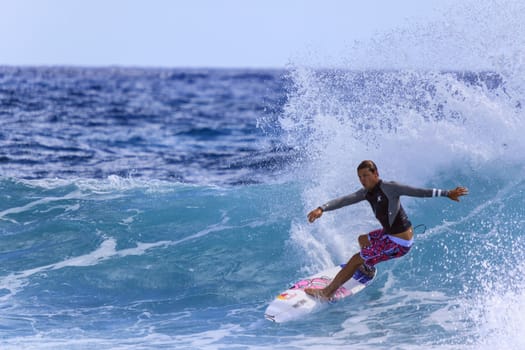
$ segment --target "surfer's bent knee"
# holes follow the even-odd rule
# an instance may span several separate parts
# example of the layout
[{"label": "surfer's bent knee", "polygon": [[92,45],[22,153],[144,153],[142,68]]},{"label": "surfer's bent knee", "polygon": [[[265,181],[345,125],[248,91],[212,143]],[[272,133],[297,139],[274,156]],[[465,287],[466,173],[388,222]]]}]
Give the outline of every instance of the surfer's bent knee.
[{"label": "surfer's bent knee", "polygon": [[368,239],[368,234],[363,234],[358,237],[358,241],[361,248],[368,247],[370,244],[369,237]]}]

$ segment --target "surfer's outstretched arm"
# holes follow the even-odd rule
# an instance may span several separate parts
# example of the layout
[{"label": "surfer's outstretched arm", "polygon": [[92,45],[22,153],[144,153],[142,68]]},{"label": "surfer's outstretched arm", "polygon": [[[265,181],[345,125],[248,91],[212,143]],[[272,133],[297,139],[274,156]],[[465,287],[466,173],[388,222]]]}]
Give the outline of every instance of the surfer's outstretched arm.
[{"label": "surfer's outstretched arm", "polygon": [[355,192],[336,199],[332,200],[313,210],[308,214],[308,220],[311,224],[317,219],[321,217],[324,211],[329,211],[337,209],[353,204],[357,203],[365,199],[366,189],[363,188]]}]

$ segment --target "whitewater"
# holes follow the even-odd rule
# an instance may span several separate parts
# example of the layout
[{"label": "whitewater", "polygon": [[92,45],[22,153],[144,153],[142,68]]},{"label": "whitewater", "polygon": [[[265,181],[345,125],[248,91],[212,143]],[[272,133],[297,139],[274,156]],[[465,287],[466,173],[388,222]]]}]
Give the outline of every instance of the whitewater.
[{"label": "whitewater", "polygon": [[[525,349],[522,333],[525,316],[525,195],[524,87],[525,5],[514,1],[468,2],[443,13],[441,20],[429,24],[409,20],[405,26],[348,48],[348,54],[328,62],[311,56],[294,62],[285,70],[46,67],[0,67],[0,348],[4,349]],[[357,236],[378,227],[368,204],[359,204],[327,213],[313,224],[307,223],[306,213],[327,201],[360,189],[355,167],[364,159],[374,159],[382,178],[421,187],[450,189],[462,185],[471,192],[458,203],[442,198],[401,198],[416,231],[414,248],[404,257],[379,264],[376,281],[361,293],[304,320],[276,325],[264,319],[264,309],[276,295],[300,278],[348,260],[358,249]]]}]

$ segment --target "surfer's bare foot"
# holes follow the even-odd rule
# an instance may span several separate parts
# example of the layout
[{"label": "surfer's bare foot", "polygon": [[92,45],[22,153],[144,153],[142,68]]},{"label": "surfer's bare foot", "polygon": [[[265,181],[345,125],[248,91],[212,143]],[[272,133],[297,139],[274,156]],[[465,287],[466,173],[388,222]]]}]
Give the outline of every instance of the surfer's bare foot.
[{"label": "surfer's bare foot", "polygon": [[331,297],[326,295],[326,294],[324,291],[324,289],[306,288],[305,290],[304,288],[305,293],[317,299],[319,299],[325,301],[330,301],[331,299]]}]

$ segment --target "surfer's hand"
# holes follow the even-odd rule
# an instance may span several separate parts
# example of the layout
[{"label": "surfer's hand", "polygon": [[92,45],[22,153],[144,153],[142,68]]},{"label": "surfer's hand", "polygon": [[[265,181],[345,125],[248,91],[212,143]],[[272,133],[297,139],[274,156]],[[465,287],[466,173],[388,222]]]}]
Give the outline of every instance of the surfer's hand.
[{"label": "surfer's hand", "polygon": [[459,197],[468,194],[468,189],[464,187],[457,187],[454,189],[449,191],[448,196],[451,199],[459,202]]},{"label": "surfer's hand", "polygon": [[317,219],[321,217],[323,213],[323,210],[319,207],[311,211],[308,215],[308,220],[311,224],[312,223]]}]

